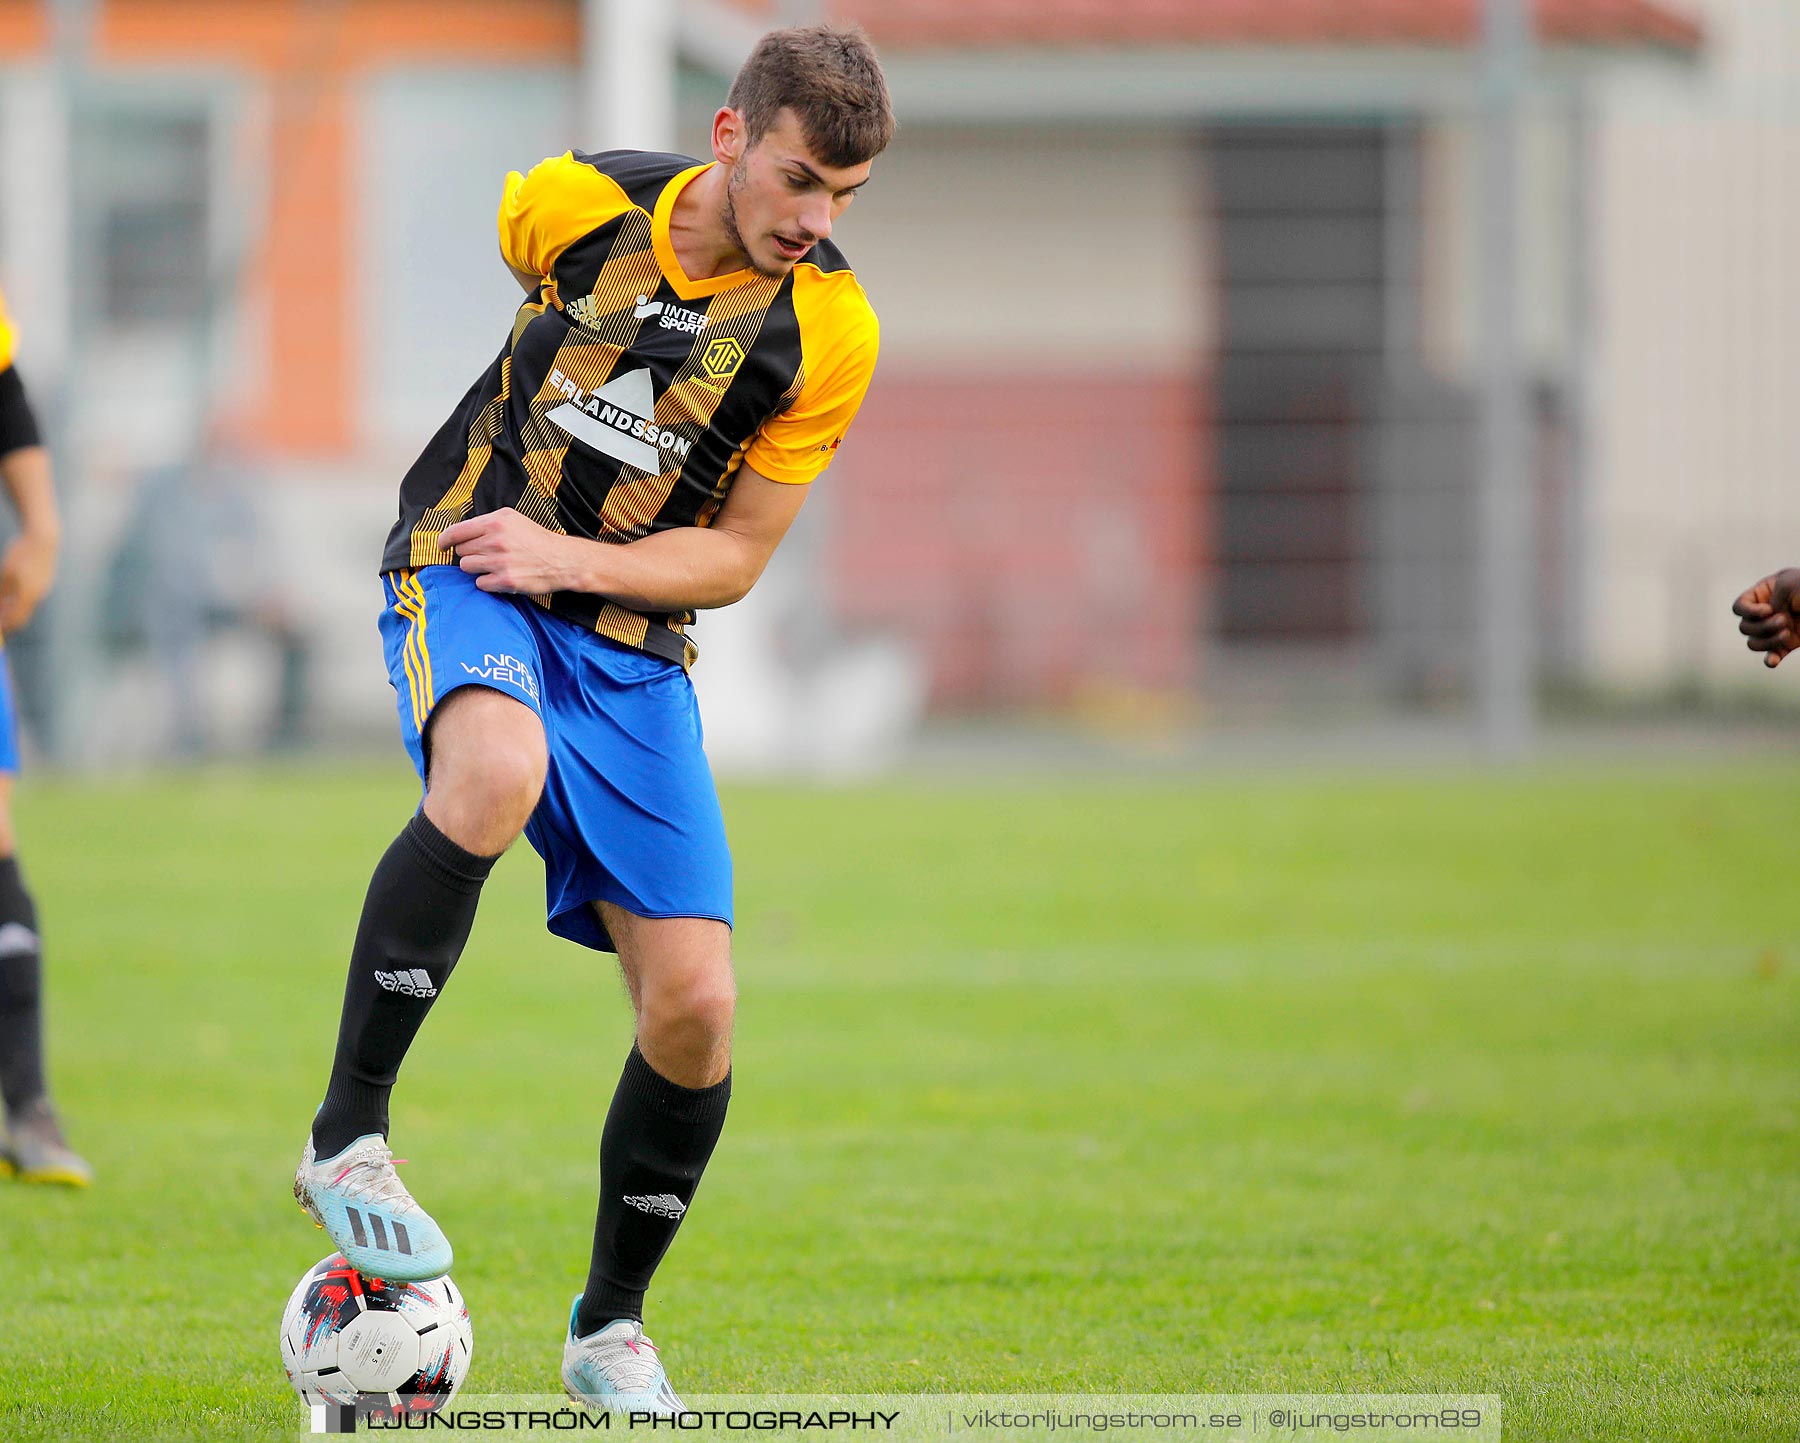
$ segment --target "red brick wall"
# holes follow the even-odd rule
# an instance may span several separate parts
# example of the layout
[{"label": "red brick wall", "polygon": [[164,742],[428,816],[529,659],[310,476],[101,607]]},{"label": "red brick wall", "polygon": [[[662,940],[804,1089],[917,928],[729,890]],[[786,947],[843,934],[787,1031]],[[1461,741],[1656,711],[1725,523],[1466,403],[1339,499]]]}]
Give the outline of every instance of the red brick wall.
[{"label": "red brick wall", "polygon": [[926,378],[882,371],[845,446],[831,516],[832,581],[840,616],[912,639],[929,661],[934,702],[941,708],[1068,703],[1089,694],[1184,691],[1196,682],[1209,477],[1201,379],[1195,376],[1031,375]]}]

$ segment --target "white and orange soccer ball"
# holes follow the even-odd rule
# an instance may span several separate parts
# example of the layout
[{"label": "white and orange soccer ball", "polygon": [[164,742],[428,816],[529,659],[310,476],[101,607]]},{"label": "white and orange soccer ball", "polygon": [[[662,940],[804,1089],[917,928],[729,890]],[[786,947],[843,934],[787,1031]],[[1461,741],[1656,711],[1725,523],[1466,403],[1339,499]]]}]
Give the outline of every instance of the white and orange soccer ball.
[{"label": "white and orange soccer ball", "polygon": [[470,1316],[460,1293],[448,1276],[423,1282],[389,1283],[362,1275],[336,1253],[310,1268],[290,1295],[281,1324],[281,1354],[290,1381],[306,1404],[355,1406],[363,1413],[436,1412],[452,1399],[467,1376],[473,1344]]}]

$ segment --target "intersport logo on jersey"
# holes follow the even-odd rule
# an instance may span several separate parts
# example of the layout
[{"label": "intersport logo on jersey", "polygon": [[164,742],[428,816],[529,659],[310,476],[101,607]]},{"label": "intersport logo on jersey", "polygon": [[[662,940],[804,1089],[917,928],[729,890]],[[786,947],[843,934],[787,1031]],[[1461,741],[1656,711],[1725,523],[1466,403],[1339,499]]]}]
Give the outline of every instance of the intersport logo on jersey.
[{"label": "intersport logo on jersey", "polygon": [[644,320],[656,317],[661,328],[697,334],[709,325],[709,318],[706,314],[660,301],[651,301],[647,295],[639,295],[634,310],[634,319]]},{"label": "intersport logo on jersey", "polygon": [[655,395],[651,374],[647,366],[615,378],[590,395],[558,369],[551,370],[550,389],[568,399],[545,414],[547,419],[594,450],[649,473],[660,473],[665,452],[679,464],[686,459],[693,443],[654,423]]}]

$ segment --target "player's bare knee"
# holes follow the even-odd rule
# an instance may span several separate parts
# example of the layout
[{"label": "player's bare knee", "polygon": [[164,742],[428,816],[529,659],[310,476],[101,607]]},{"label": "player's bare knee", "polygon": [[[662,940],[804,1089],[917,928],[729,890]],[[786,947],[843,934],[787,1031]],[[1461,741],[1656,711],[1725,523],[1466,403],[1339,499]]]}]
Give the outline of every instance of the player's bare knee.
[{"label": "player's bare knee", "polygon": [[542,793],[547,769],[547,750],[541,723],[528,708],[494,692],[469,687],[447,699],[433,717],[428,735],[429,759],[425,813],[452,840],[472,851],[490,855],[506,849],[525,827]]},{"label": "player's bare knee", "polygon": [[473,850],[489,853],[503,850],[519,835],[533,812],[543,788],[545,769],[543,756],[523,747],[501,743],[485,751],[479,758],[464,758],[457,764],[434,767],[426,799],[426,812],[452,839]]},{"label": "player's bare knee", "polygon": [[706,950],[649,959],[635,958],[625,964],[628,980],[635,975],[637,985],[632,989],[638,1013],[639,1031],[670,1049],[691,1054],[708,1052],[721,1040],[729,1037],[735,1013],[736,987],[728,951],[715,955]]},{"label": "player's bare knee", "polygon": [[686,1025],[696,1033],[714,1038],[729,1037],[735,1017],[736,988],[728,974],[723,979],[711,979],[688,990],[679,1002],[679,1012]]},{"label": "player's bare knee", "polygon": [[736,989],[730,974],[704,975],[645,990],[639,1026],[673,1049],[692,1052],[708,1051],[730,1035],[735,1015]]},{"label": "player's bare knee", "polygon": [[510,738],[492,746],[479,758],[469,784],[491,815],[512,819],[522,829],[542,793],[546,775],[547,760],[542,742],[519,738]]}]

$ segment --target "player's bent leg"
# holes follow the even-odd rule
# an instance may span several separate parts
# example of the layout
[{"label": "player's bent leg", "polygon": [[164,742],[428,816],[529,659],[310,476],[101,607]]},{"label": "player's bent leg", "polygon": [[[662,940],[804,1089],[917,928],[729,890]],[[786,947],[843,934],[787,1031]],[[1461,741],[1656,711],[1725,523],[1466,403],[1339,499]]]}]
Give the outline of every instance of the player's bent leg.
[{"label": "player's bent leg", "polygon": [[601,1144],[601,1192],[588,1282],[572,1311],[564,1358],[563,1381],[571,1395],[600,1407],[657,1412],[681,1410],[661,1364],[642,1329],[643,1300],[655,1270],[674,1239],[722,1130],[730,1095],[730,1037],[736,998],[730,955],[730,929],[720,922],[701,918],[645,919],[603,902],[602,921],[616,945],[638,1019],[638,1033],[608,1113]]},{"label": "player's bent leg", "polygon": [[396,1281],[428,1279],[448,1272],[454,1255],[447,1237],[400,1181],[387,1143],[389,1099],[400,1065],[432,1005],[449,980],[472,926],[482,885],[499,855],[522,830],[542,789],[545,767],[543,726],[529,706],[496,692],[473,686],[453,691],[435,707],[423,738],[428,760],[426,802],[385,854],[370,885],[352,955],[332,1076],[295,1176],[294,1196],[357,1270]]}]

